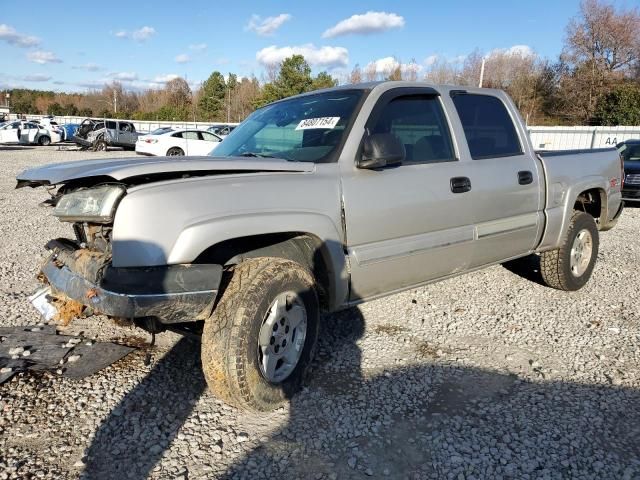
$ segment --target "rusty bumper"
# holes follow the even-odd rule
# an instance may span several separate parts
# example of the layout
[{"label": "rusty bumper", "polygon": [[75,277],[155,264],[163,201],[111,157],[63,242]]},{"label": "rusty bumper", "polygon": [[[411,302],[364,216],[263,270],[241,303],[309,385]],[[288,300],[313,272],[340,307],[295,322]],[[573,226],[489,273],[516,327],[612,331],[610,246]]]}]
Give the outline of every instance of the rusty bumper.
[{"label": "rusty bumper", "polygon": [[[53,296],[67,297],[91,308],[94,312],[114,317],[131,319],[146,317],[154,317],[167,324],[203,320],[210,315],[218,290],[223,268],[219,265],[172,265],[156,267],[124,268],[115,268],[109,265],[97,269],[89,268],[84,263],[81,269],[75,267],[69,257],[54,252],[42,267],[41,271],[51,287]],[[87,271],[97,271],[96,275],[87,275]],[[90,280],[85,276],[94,277]]]}]

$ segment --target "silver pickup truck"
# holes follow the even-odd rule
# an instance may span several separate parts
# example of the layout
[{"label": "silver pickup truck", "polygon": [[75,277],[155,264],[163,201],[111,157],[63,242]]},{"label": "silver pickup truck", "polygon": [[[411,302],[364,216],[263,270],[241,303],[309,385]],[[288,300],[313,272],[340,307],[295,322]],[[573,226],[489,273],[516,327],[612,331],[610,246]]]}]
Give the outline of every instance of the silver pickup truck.
[{"label": "silver pickup truck", "polygon": [[599,232],[612,228],[621,212],[622,161],[615,149],[540,153],[534,151],[522,120],[510,98],[502,91],[398,82],[384,82],[339,87],[289,98],[259,109],[233,131],[215,151],[215,157],[127,159],[71,162],[24,171],[18,178],[18,186],[48,187],[53,216],[72,225],[75,238],[49,240],[46,248],[51,252],[41,271],[48,305],[58,308],[58,316],[81,311],[127,319],[153,333],[169,329],[202,329],[202,364],[209,387],[224,400],[244,409],[267,410],[277,407],[300,388],[322,331],[320,313],[339,310],[385,295],[529,255],[539,255],[542,276],[550,287],[569,291],[581,288],[591,275],[598,252]]}]

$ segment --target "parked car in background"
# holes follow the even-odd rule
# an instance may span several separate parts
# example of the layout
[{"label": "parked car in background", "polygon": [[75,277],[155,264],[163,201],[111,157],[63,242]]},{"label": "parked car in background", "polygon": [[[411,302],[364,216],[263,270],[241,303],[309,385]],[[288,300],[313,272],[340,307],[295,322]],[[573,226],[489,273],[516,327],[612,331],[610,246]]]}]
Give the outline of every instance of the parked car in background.
[{"label": "parked car in background", "polygon": [[199,129],[174,129],[170,127],[164,127],[156,130],[147,135],[143,135],[139,137],[136,143],[136,153],[143,155],[168,156],[185,156],[206,155],[213,151],[222,140],[220,137],[208,131]]},{"label": "parked car in background", "polygon": [[[600,233],[613,228],[623,208],[621,200],[622,164],[615,148],[537,153],[514,102],[500,90],[431,85],[419,82],[383,82],[337,87],[281,100],[257,110],[208,156],[182,159],[157,158],[142,162],[122,159],[51,164],[19,173],[17,187],[45,186],[57,219],[74,225],[75,239],[52,239],[47,245],[50,255],[40,270],[41,295],[92,313],[133,320],[136,325],[154,333],[167,329],[193,332],[203,319],[201,360],[208,386],[221,398],[241,408],[265,411],[279,407],[302,387],[320,335],[326,335],[319,313],[347,308],[361,302],[530,255],[538,255],[540,276],[549,287],[572,292],[583,287],[591,277],[598,255]],[[580,298],[600,295],[597,284]]]},{"label": "parked car in background", "polygon": [[61,126],[62,132],[62,141],[72,141],[73,137],[76,133],[80,125],[81,124],[73,123],[66,123],[68,124],[64,124]]},{"label": "parked car in background", "polygon": [[56,143],[62,141],[63,137],[63,130],[61,126],[51,117],[46,117],[36,120],[30,120],[34,123],[36,123],[50,132],[52,140],[52,143]]},{"label": "parked car in background", "polygon": [[640,202],[640,139],[628,140],[617,145],[618,151],[623,159],[625,176],[622,193],[623,200],[630,202]]},{"label": "parked car in background", "polygon": [[80,125],[76,133],[73,137],[74,142],[84,148],[90,148],[97,151],[106,150],[108,146],[121,147],[127,150],[134,150],[139,135],[136,131],[132,122],[121,120],[109,120],[86,118]]},{"label": "parked car in background", "polygon": [[235,129],[236,125],[222,124],[216,124],[211,126],[206,130],[222,138],[226,137],[230,133]]},{"label": "parked car in background", "polygon": [[34,122],[28,121],[17,121],[6,123],[0,127],[0,143],[7,144],[35,144],[45,146],[55,142],[59,142],[61,138],[58,133]]}]

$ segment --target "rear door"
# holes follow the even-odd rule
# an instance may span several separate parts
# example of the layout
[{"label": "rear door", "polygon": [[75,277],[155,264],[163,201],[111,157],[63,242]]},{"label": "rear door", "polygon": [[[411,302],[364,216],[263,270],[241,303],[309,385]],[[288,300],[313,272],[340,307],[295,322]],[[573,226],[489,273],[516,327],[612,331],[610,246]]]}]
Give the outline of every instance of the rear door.
[{"label": "rear door", "polygon": [[528,144],[518,113],[506,97],[502,99],[495,95],[452,91],[451,97],[464,132],[468,149],[464,154],[469,156],[468,169],[474,195],[475,222],[477,239],[472,258],[473,267],[501,261],[532,251],[542,233],[543,219],[543,174],[534,153],[528,150]]},{"label": "rear door", "polygon": [[201,155],[197,152],[200,152],[203,148],[203,142],[200,138],[199,132],[194,130],[190,131],[186,131],[182,132],[182,137],[184,144],[183,148],[185,155],[190,156]]},{"label": "rear door", "polygon": [[405,145],[406,158],[402,165],[375,170],[357,169],[354,159],[342,165],[342,176],[347,245],[350,259],[352,284],[351,299],[355,301],[422,283],[467,269],[471,260],[474,236],[473,199],[465,189],[452,189],[452,179],[466,177],[466,169],[456,153],[449,123],[440,98],[435,90],[428,88],[397,88],[382,94],[371,114],[365,130],[371,133],[392,133]]},{"label": "rear door", "polygon": [[213,134],[209,132],[199,132],[202,142],[198,155],[207,155],[216,148],[220,141],[220,138]]}]

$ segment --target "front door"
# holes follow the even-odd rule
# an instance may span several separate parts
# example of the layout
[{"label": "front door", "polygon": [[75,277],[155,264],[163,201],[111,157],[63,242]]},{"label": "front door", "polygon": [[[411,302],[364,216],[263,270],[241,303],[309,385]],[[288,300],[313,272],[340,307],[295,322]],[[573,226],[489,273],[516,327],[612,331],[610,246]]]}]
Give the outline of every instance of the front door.
[{"label": "front door", "polygon": [[367,127],[370,133],[392,133],[405,145],[406,159],[400,166],[374,170],[357,169],[354,165],[342,164],[342,175],[347,244],[350,260],[352,285],[351,300],[356,301],[466,270],[470,264],[474,239],[473,198],[465,188],[452,188],[452,179],[467,177],[466,163],[458,160],[440,97],[431,89],[409,89],[398,88],[383,94],[372,114]]}]

